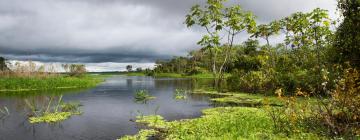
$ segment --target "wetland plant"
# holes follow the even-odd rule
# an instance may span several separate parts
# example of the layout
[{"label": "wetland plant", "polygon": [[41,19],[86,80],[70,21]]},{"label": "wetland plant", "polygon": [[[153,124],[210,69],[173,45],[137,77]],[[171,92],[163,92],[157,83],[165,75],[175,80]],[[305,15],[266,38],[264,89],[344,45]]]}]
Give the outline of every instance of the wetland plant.
[{"label": "wetland plant", "polygon": [[187,95],[186,97],[187,91],[183,89],[176,89],[174,95],[174,99],[177,100],[183,100],[187,99]]},{"label": "wetland plant", "polygon": [[28,103],[27,101],[27,104],[33,112],[34,115],[30,117],[29,118],[29,122],[32,123],[54,123],[66,120],[67,119],[74,115],[81,115],[82,113],[79,108],[81,105],[81,104],[76,102],[64,103],[62,101],[62,96],[60,96],[58,100],[55,104],[52,104],[53,100],[53,97],[50,98],[49,102],[46,107],[46,109],[38,109],[37,110],[36,105]]},{"label": "wetland plant", "polygon": [[147,103],[147,101],[155,99],[156,97],[149,95],[149,92],[146,90],[138,90],[135,94],[135,98],[134,96],[135,102],[140,103]]}]

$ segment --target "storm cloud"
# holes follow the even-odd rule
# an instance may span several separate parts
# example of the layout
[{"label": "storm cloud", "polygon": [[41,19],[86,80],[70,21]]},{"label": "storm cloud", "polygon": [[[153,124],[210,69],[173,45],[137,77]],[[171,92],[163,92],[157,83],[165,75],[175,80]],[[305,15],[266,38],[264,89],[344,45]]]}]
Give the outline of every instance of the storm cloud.
[{"label": "storm cloud", "polygon": [[[128,63],[135,62],[144,63],[153,62],[157,59],[165,59],[170,58],[175,55],[186,55],[188,51],[199,48],[196,44],[203,32],[200,30],[192,30],[185,27],[184,23],[184,17],[192,5],[197,4],[203,4],[205,0],[0,0],[0,55],[12,60],[32,60],[46,62],[99,63],[111,62],[120,63]],[[240,4],[244,9],[252,11],[256,14],[259,22],[264,23],[272,20],[281,18],[295,12],[302,11],[306,12],[318,7],[323,8],[328,10],[332,18],[336,18],[335,12],[336,4],[336,0],[233,0],[228,4]]]}]

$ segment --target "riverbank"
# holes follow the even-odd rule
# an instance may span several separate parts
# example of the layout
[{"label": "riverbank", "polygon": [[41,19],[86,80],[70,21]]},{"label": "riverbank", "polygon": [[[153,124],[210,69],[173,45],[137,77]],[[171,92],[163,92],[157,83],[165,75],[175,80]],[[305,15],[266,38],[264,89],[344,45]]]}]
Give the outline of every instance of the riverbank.
[{"label": "riverbank", "polygon": [[48,90],[63,89],[69,89],[82,88],[93,87],[105,80],[103,75],[87,75],[80,77],[72,77],[60,75],[59,76],[37,77],[4,77],[0,78],[0,92],[11,92],[32,91]]},{"label": "riverbank", "polygon": [[[213,79],[214,77],[212,73],[203,73],[191,75],[186,75],[175,73],[156,73],[152,75],[154,76],[152,77],[161,78],[192,78],[209,79]],[[130,72],[125,74],[128,76],[147,76],[146,73],[142,72]],[[225,75],[228,76],[230,75]]]}]

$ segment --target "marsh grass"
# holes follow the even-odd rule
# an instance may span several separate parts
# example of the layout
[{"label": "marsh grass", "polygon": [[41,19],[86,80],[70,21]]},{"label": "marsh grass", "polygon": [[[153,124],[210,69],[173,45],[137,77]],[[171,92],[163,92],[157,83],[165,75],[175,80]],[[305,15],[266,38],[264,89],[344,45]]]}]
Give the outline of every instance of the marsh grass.
[{"label": "marsh grass", "polygon": [[73,102],[65,103],[62,100],[62,96],[60,96],[56,101],[55,97],[50,97],[50,98],[47,102],[47,104],[43,104],[40,108],[35,103],[28,101],[30,100],[25,100],[26,105],[30,108],[31,112],[29,119],[30,124],[31,123],[55,123],[63,121],[69,118],[74,115],[81,115],[82,113],[79,108],[81,104],[77,102]]},{"label": "marsh grass", "polygon": [[150,95],[148,91],[146,90],[140,90],[136,91],[136,92],[134,96],[134,101],[137,103],[146,103],[150,100],[156,99],[156,97]]},{"label": "marsh grass", "polygon": [[188,92],[186,90],[182,89],[175,89],[174,95],[174,99],[177,100],[183,100],[187,99],[187,94]]},{"label": "marsh grass", "polygon": [[28,91],[35,91],[46,90],[65,89],[73,89],[78,88],[93,87],[97,85],[99,83],[103,81],[102,77],[98,76],[93,76],[87,75],[89,76],[79,77],[58,76],[40,77],[0,77],[0,92],[7,92]]}]

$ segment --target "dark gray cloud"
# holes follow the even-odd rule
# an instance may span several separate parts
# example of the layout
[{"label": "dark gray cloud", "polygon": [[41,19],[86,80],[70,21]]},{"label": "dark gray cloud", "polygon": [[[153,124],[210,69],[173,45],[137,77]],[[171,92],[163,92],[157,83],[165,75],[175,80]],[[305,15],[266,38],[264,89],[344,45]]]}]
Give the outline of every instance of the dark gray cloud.
[{"label": "dark gray cloud", "polygon": [[[169,58],[174,55],[185,55],[189,50],[199,48],[196,44],[197,40],[201,37],[202,31],[188,29],[183,25],[184,17],[192,5],[199,3],[204,3],[204,0],[0,0],[0,55],[5,56],[9,59],[27,60],[29,59],[48,62],[152,62],[157,59]],[[286,16],[294,12],[301,11],[309,11],[314,8],[319,7],[330,10],[331,16],[335,18],[335,14],[336,0],[234,0],[229,2],[231,4],[240,4],[244,9],[252,11],[258,16],[259,22],[266,22]]]}]

